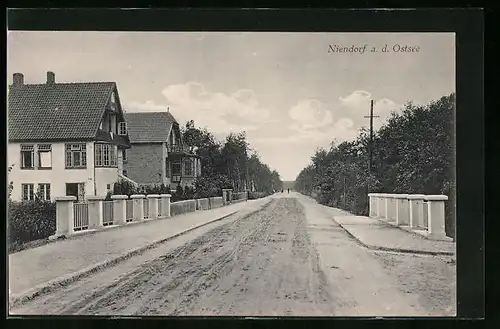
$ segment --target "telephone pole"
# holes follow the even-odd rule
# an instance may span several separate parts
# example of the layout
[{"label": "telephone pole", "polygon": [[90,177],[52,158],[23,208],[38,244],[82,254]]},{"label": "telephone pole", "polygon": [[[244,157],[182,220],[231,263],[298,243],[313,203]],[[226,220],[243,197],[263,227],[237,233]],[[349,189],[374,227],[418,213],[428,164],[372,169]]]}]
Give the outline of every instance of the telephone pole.
[{"label": "telephone pole", "polygon": [[373,150],[373,118],[379,118],[379,116],[374,116],[373,113],[373,108],[374,102],[372,99],[371,102],[370,115],[368,116],[364,116],[364,118],[370,118],[370,131],[369,150],[369,164],[368,169],[369,167],[369,173],[373,172],[372,171]]}]

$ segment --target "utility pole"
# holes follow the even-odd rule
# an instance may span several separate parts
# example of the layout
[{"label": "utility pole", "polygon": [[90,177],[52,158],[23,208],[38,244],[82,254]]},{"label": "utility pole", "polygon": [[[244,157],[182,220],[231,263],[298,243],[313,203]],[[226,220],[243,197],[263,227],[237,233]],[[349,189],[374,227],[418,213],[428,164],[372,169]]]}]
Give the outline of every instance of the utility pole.
[{"label": "utility pole", "polygon": [[372,171],[373,150],[373,118],[379,118],[379,116],[374,116],[373,113],[373,108],[374,102],[372,99],[371,102],[370,115],[368,116],[363,116],[366,118],[370,118],[370,131],[369,150],[369,163],[368,167],[369,169],[369,173],[373,172]]}]

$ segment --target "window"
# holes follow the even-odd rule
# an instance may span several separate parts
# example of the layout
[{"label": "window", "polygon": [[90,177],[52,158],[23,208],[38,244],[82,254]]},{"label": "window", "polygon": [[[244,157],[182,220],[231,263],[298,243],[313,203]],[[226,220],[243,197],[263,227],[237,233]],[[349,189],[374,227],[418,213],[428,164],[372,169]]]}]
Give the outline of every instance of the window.
[{"label": "window", "polygon": [[50,201],[51,197],[50,196],[50,184],[42,183],[44,184],[38,184],[38,195],[41,200],[43,200]]},{"label": "window", "polygon": [[127,160],[127,154],[125,149],[123,149],[122,152],[122,158],[123,162],[126,162]]},{"label": "window", "polygon": [[119,122],[118,129],[118,135],[127,135],[127,123],[125,122]]},{"label": "window", "polygon": [[27,201],[34,200],[34,184],[21,184],[22,188],[22,199],[23,201]]},{"label": "window", "polygon": [[40,168],[51,168],[52,166],[51,162],[52,158],[52,155],[51,144],[39,144],[37,148],[38,152],[38,161],[39,159],[38,166]]},{"label": "window", "polygon": [[34,145],[21,145],[21,168],[24,169],[33,169],[34,167]]},{"label": "window", "polygon": [[86,168],[87,163],[86,162],[86,145],[83,143],[77,143],[73,144],[66,144],[66,168]]},{"label": "window", "polygon": [[123,176],[128,177],[128,173],[127,170],[123,170]]},{"label": "window", "polygon": [[113,103],[114,105],[115,101],[115,94],[116,93],[112,92],[111,97],[111,103]]},{"label": "window", "polygon": [[116,146],[111,144],[104,144],[95,144],[95,165],[101,167],[117,167],[117,159]]},{"label": "window", "polygon": [[172,175],[180,175],[181,173],[182,165],[181,167],[181,162],[173,162],[172,165]]},{"label": "window", "polygon": [[184,175],[187,176],[192,176],[193,174],[193,163],[191,159],[189,158],[184,160]]}]

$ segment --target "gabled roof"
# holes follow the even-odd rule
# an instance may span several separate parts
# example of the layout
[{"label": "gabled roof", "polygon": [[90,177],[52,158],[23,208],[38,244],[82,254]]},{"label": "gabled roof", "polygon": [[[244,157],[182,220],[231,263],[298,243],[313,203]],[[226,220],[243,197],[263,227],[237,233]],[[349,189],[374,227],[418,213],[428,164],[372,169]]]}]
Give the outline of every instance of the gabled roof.
[{"label": "gabled roof", "polygon": [[23,140],[48,140],[85,139],[92,139],[96,137],[97,130],[104,113],[105,108],[116,86],[115,82],[91,82],[87,83],[65,83],[9,85],[8,100],[8,137],[10,141]]},{"label": "gabled roof", "polygon": [[173,116],[169,112],[165,111],[166,112],[126,112],[124,115],[127,125],[128,135],[131,143],[149,143],[166,142],[168,139],[172,124],[177,122]]}]

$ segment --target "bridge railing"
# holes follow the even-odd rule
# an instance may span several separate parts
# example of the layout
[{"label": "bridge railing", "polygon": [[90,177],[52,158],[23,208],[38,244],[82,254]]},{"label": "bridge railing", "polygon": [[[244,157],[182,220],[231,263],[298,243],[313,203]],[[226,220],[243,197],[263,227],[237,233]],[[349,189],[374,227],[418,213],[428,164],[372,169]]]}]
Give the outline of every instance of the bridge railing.
[{"label": "bridge railing", "polygon": [[423,231],[427,237],[440,240],[449,240],[445,231],[445,202],[449,198],[445,195],[400,194],[369,193],[369,216],[373,218],[377,218],[392,224],[417,231]]},{"label": "bridge railing", "polygon": [[233,189],[223,189],[223,196],[200,199],[194,199],[175,202],[170,202],[171,194],[151,194],[147,195],[139,194],[129,196],[125,195],[113,195],[110,201],[106,201],[104,196],[86,196],[87,201],[83,203],[77,203],[76,197],[67,196],[56,198],[56,234],[50,239],[72,235],[80,231],[93,231],[127,224],[133,222],[139,222],[167,218],[182,213],[211,209],[232,204],[234,199],[242,201],[247,199],[247,192],[232,193]]}]

